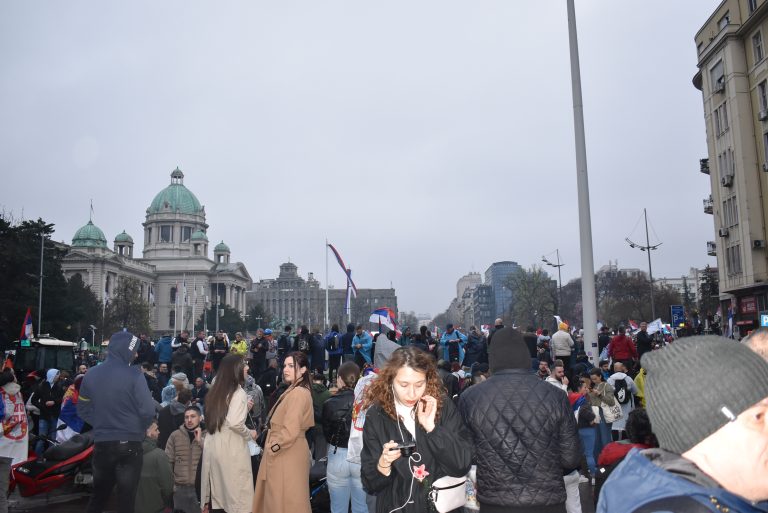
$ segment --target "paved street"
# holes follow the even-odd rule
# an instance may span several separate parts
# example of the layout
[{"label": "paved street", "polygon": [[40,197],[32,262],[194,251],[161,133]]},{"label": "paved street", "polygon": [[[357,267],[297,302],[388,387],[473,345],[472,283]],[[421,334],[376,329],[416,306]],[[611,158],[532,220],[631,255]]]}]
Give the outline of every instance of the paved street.
[{"label": "paved street", "polygon": [[[84,498],[63,503],[57,504],[46,504],[45,498],[31,498],[23,499],[18,496],[18,494],[14,494],[11,498],[11,507],[10,511],[14,513],[82,513],[85,509],[87,505],[88,499]],[[586,483],[580,486],[581,499],[582,505],[582,513],[594,513],[594,509],[590,485]],[[111,513],[116,511],[114,500],[113,502],[105,513]]]}]

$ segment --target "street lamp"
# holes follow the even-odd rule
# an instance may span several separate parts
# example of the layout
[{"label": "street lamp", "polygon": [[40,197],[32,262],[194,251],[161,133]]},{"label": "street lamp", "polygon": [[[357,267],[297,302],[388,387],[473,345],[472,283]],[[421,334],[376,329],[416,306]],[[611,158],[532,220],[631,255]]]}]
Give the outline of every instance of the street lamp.
[{"label": "street lamp", "polygon": [[651,261],[651,251],[659,248],[662,244],[661,242],[655,245],[650,245],[649,240],[647,213],[646,209],[644,208],[645,229],[646,239],[646,245],[642,245],[634,242],[627,237],[625,240],[632,249],[639,249],[642,251],[647,252],[650,284],[650,297],[652,313],[652,320],[656,320],[654,298],[654,286]]},{"label": "street lamp", "polygon": [[97,329],[94,325],[90,325],[89,327],[92,332],[92,348],[95,349],[95,331],[97,331]]},{"label": "street lamp", "polygon": [[558,310],[560,310],[562,306],[562,299],[561,294],[562,290],[561,277],[561,267],[565,265],[564,263],[561,263],[559,255],[559,249],[555,250],[557,263],[556,264],[549,261],[546,256],[542,256],[542,261],[549,266],[557,268],[558,276]]}]

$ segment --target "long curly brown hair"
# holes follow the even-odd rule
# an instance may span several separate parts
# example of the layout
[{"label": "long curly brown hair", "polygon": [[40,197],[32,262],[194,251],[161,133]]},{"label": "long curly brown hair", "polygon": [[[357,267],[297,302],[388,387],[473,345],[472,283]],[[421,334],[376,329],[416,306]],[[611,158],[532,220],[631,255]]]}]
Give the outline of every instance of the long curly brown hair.
[{"label": "long curly brown hair", "polygon": [[437,410],[435,420],[439,418],[444,396],[444,386],[438,374],[434,360],[431,355],[417,348],[407,346],[399,348],[393,352],[386,364],[379,372],[377,379],[373,380],[366,391],[363,405],[364,409],[376,404],[393,420],[398,420],[394,402],[394,393],[392,389],[395,377],[401,368],[408,367],[426,375],[426,386],[424,394],[434,397],[437,401]]}]

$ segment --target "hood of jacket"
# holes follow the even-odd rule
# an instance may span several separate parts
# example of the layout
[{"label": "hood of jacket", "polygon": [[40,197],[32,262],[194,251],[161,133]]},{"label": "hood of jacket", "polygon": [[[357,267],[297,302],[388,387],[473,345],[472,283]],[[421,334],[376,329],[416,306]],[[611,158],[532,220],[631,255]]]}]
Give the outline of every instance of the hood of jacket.
[{"label": "hood of jacket", "polygon": [[46,380],[52,387],[54,384],[55,377],[58,376],[60,372],[58,369],[52,368],[47,371],[46,376]]},{"label": "hood of jacket", "polygon": [[133,360],[138,349],[138,338],[129,332],[118,332],[111,336],[108,346],[108,353],[107,360],[116,361],[129,365]]},{"label": "hood of jacket", "polygon": [[169,410],[172,415],[176,415],[183,414],[187,406],[174,399],[168,403]]},{"label": "hood of jacket", "polygon": [[632,449],[621,464],[612,473],[601,490],[596,512],[605,513],[616,511],[633,511],[646,504],[666,498],[685,496],[698,499],[699,502],[717,504],[717,511],[725,511],[727,506],[731,511],[749,512],[761,510],[741,497],[729,492],[721,487],[710,477],[703,472],[692,462],[677,454],[661,449],[651,449],[642,451]]}]

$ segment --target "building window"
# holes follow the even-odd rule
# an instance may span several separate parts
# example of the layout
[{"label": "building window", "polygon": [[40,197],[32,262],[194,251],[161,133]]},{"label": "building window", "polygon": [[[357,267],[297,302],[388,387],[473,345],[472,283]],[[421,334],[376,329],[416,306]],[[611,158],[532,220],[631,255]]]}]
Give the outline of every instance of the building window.
[{"label": "building window", "polygon": [[713,111],[714,125],[714,131],[716,138],[719,138],[722,132],[721,127],[720,113],[720,109],[718,108]]},{"label": "building window", "polygon": [[187,226],[183,227],[182,228],[182,236],[181,241],[184,242],[189,242],[189,241],[191,237],[192,229],[191,227],[185,227]]},{"label": "building window", "polygon": [[177,293],[177,288],[175,287],[171,287],[170,292],[170,303],[174,304],[176,303]]},{"label": "building window", "polygon": [[753,35],[752,39],[753,47],[753,53],[755,64],[756,64],[762,60],[764,56],[763,52],[762,37],[761,32],[759,31]]},{"label": "building window", "polygon": [[148,240],[150,244],[152,240],[152,228],[148,228],[147,235],[147,240]]},{"label": "building window", "polygon": [[730,22],[730,16],[729,12],[726,12],[724,16],[718,21],[718,26],[719,30],[722,30],[727,27],[727,26]]},{"label": "building window", "polygon": [[768,100],[767,87],[767,83],[765,80],[758,84],[758,101],[760,110],[768,110]]},{"label": "building window", "polygon": [[723,132],[727,131],[729,129],[729,125],[727,108],[727,104],[724,102],[720,107],[721,114],[720,115],[722,128]]},{"label": "building window", "polygon": [[724,82],[724,69],[723,60],[719,60],[710,71],[710,76],[712,88],[715,89],[719,83]]},{"label": "building window", "polygon": [[748,0],[748,10],[749,14],[751,14],[756,10],[757,6],[757,0]]},{"label": "building window", "polygon": [[174,328],[175,326],[175,310],[171,310],[169,313],[169,321],[168,323],[170,328]]},{"label": "building window", "polygon": [[173,240],[172,229],[172,225],[162,225],[160,228],[159,238],[159,242],[172,242]]}]

